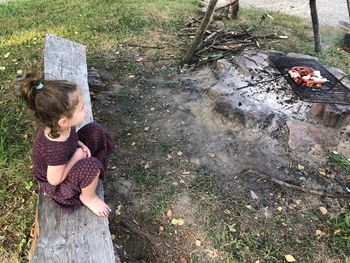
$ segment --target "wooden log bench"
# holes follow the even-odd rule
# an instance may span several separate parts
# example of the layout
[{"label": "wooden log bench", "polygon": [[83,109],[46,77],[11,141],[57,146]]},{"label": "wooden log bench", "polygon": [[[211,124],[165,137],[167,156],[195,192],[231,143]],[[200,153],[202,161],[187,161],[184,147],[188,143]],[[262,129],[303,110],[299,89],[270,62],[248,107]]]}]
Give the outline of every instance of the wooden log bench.
[{"label": "wooden log bench", "polygon": [[[61,262],[84,262],[111,263],[120,262],[119,258],[114,252],[107,218],[95,216],[85,205],[72,213],[68,214],[63,212],[52,200],[47,197],[40,190],[38,203],[32,248],[30,252],[30,261],[36,263]],[[87,78],[86,49],[83,45],[48,34],[46,37],[44,60],[44,65],[45,79],[62,79],[72,81],[76,83],[83,89],[85,105],[87,106],[88,112],[83,123],[79,128],[93,120],[92,113],[90,96]],[[100,180],[98,187],[97,194],[103,199],[103,187]]]}]

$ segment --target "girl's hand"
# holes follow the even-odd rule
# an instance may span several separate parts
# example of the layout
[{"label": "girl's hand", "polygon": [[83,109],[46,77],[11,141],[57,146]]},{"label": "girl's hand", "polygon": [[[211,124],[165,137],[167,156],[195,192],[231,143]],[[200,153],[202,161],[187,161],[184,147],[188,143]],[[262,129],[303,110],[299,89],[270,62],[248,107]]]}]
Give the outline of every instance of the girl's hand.
[{"label": "girl's hand", "polygon": [[79,141],[78,145],[79,145],[85,154],[85,158],[91,157],[91,153],[90,150],[86,145]]},{"label": "girl's hand", "polygon": [[83,150],[82,148],[77,148],[72,158],[75,158],[77,161],[82,159],[86,158],[86,154]]}]

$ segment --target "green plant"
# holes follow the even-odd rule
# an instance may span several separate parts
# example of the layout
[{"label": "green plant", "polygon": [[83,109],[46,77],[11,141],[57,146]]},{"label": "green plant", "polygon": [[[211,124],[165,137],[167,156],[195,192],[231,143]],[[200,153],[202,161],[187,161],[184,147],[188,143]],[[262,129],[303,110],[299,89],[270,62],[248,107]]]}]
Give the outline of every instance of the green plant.
[{"label": "green plant", "polygon": [[339,214],[333,219],[332,224],[332,230],[333,232],[330,245],[334,253],[337,254],[341,256],[345,259],[346,258],[350,255],[350,214],[348,211],[347,213],[343,213]]},{"label": "green plant", "polygon": [[339,167],[341,172],[347,174],[349,174],[350,172],[350,162],[346,157],[341,154],[332,152],[333,151],[327,150],[326,151],[326,152],[330,160],[334,163]]}]

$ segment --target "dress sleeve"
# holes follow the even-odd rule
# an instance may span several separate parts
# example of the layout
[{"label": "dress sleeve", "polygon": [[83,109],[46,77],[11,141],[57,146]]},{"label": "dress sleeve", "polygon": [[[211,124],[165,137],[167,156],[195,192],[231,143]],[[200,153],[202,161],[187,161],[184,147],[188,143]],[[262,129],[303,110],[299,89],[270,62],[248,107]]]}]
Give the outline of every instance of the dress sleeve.
[{"label": "dress sleeve", "polygon": [[47,165],[53,166],[62,165],[66,164],[69,160],[69,149],[66,143],[50,143],[46,149],[45,148],[44,154]]}]

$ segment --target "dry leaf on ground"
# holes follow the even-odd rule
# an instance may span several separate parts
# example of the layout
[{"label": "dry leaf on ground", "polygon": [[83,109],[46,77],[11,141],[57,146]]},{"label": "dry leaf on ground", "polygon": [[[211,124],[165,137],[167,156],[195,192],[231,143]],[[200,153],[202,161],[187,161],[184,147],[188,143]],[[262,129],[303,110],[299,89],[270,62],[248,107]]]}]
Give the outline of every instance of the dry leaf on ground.
[{"label": "dry leaf on ground", "polygon": [[291,255],[285,255],[285,258],[287,262],[296,262],[295,258]]},{"label": "dry leaf on ground", "polygon": [[166,214],[167,218],[170,218],[168,219],[172,218],[173,214],[171,209],[169,209]]},{"label": "dry leaf on ground", "polygon": [[319,207],[320,212],[324,215],[328,213],[328,210],[324,207]]}]

